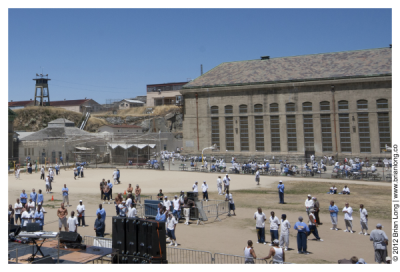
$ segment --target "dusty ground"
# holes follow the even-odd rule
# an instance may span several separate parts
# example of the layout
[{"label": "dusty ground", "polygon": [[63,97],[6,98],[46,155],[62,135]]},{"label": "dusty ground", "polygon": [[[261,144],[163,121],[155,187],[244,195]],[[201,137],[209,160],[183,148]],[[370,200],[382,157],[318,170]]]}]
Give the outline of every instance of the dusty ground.
[{"label": "dusty ground", "polygon": [[[320,202],[321,208],[320,219],[324,224],[319,227],[319,233],[324,242],[308,241],[308,250],[313,253],[307,256],[297,254],[295,231],[291,230],[290,247],[294,249],[287,252],[287,261],[297,263],[337,263],[337,259],[348,258],[354,255],[365,259],[367,263],[374,263],[372,242],[369,241],[369,237],[357,234],[360,230],[358,208],[361,201],[370,213],[369,227],[371,231],[378,222],[382,224],[389,237],[391,228],[390,213],[391,183],[382,182],[345,181],[353,194],[347,196],[326,194],[332,181],[314,178],[310,181],[302,178],[281,177],[261,177],[261,185],[257,186],[254,181],[254,176],[244,175],[232,175],[231,180],[231,187],[236,207],[236,217],[221,216],[222,222],[215,222],[211,219],[203,225],[192,224],[188,227],[180,223],[177,227],[177,239],[181,247],[186,248],[238,255],[243,255],[243,248],[249,239],[253,239],[255,251],[258,257],[263,257],[267,255],[270,246],[256,244],[255,222],[252,215],[260,205],[268,217],[271,210],[275,211],[276,215],[286,214],[293,227],[299,215],[306,217],[304,202],[308,193],[317,197]],[[58,231],[58,225],[56,211],[62,198],[61,189],[65,182],[70,191],[70,203],[69,212],[76,209],[79,199],[83,200],[86,207],[86,228],[79,228],[78,232],[82,235],[94,235],[93,225],[95,218],[95,212],[100,202],[99,197],[99,183],[102,178],[111,179],[112,169],[86,169],[85,178],[74,180],[72,170],[62,171],[60,175],[55,177],[52,194],[44,194],[46,214],[44,230]],[[200,183],[205,179],[209,184],[210,199],[224,199],[217,194],[216,181],[218,174],[165,171],[122,169],[121,174],[122,184],[114,186],[113,193],[124,192],[130,183],[134,186],[138,183],[142,189],[142,195],[156,195],[161,188],[169,197],[181,190],[188,191],[196,180]],[[331,224],[327,210],[331,199],[335,201],[340,211],[348,201],[355,211],[353,223],[355,234],[345,233],[341,231],[330,231]],[[16,180],[13,175],[9,175],[9,182],[8,203],[13,204],[23,188],[29,194],[32,188],[44,190],[45,184],[38,173],[28,174],[23,173],[20,180]],[[285,205],[278,205],[279,200],[276,187],[280,178],[286,186]],[[115,205],[104,205],[107,212],[106,227],[106,233],[111,233],[111,216],[115,215]],[[344,225],[343,215],[339,213],[339,228],[343,229]],[[335,181],[334,183],[340,190],[343,184]],[[270,241],[268,229],[265,238]],[[56,201],[50,201],[52,195]]]}]

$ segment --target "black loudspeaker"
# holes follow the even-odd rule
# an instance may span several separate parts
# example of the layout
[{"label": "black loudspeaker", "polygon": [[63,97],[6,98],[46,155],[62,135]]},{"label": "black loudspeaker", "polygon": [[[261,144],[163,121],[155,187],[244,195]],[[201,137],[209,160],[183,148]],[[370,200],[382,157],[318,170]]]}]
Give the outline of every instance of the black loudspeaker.
[{"label": "black loudspeaker", "polygon": [[41,258],[36,259],[31,263],[33,264],[54,264],[55,262],[55,260],[50,256],[46,256]]},{"label": "black loudspeaker", "polygon": [[125,228],[126,226],[125,221],[125,217],[119,217],[115,216],[113,217],[112,218],[112,248],[119,251],[119,254],[125,254],[126,250],[125,243]]},{"label": "black loudspeaker", "polygon": [[125,223],[125,227],[126,231],[125,234],[125,238],[126,254],[129,255],[136,255],[138,251],[138,245],[137,241],[138,237],[137,230],[137,219],[127,218]]},{"label": "black loudspeaker", "polygon": [[151,257],[155,259],[166,259],[166,240],[165,238],[166,234],[165,223],[163,222],[158,222],[154,220],[147,220],[147,240],[146,251],[147,257]]},{"label": "black loudspeaker", "polygon": [[80,249],[84,250],[86,249],[86,245],[79,243],[65,243],[65,246],[68,248],[76,249]]},{"label": "black loudspeaker", "polygon": [[63,243],[81,243],[82,239],[82,238],[78,233],[74,232],[65,232],[61,231],[59,234],[60,242]]},{"label": "black loudspeaker", "polygon": [[162,259],[151,259],[150,262],[152,264],[168,264],[168,260]]},{"label": "black loudspeaker", "polygon": [[13,233],[15,237],[16,236],[21,232],[21,227],[18,225],[16,225],[8,224],[8,234],[9,234]]},{"label": "black loudspeaker", "polygon": [[141,257],[147,257],[147,249],[146,251],[147,245],[147,240],[148,242],[147,235],[148,234],[147,227],[147,220],[143,219],[137,219],[136,225],[137,233],[137,255]]},{"label": "black loudspeaker", "polygon": [[197,201],[198,199],[198,192],[187,192],[187,198],[193,200],[193,201]]},{"label": "black loudspeaker", "polygon": [[128,257],[127,257],[123,255],[119,255],[119,259],[118,261],[118,256],[117,254],[113,256],[112,261],[111,259],[112,264],[126,264],[128,261]]},{"label": "black loudspeaker", "polygon": [[190,220],[195,220],[199,219],[198,210],[198,208],[196,207],[192,207],[190,210],[190,214],[189,216]]}]

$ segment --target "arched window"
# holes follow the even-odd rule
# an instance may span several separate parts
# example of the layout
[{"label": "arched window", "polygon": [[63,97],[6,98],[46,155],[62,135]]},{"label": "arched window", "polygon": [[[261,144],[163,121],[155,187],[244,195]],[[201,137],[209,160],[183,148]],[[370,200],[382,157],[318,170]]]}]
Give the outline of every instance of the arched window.
[{"label": "arched window", "polygon": [[212,106],[211,109],[211,114],[218,114],[219,113],[218,110],[218,106]]},{"label": "arched window", "polygon": [[277,103],[274,103],[270,104],[270,112],[279,112],[279,107]]},{"label": "arched window", "polygon": [[225,114],[232,114],[233,112],[233,107],[231,105],[227,105],[226,107],[225,105]]},{"label": "arched window", "polygon": [[338,102],[338,110],[348,110],[348,101],[344,100],[342,100]]},{"label": "arched window", "polygon": [[320,101],[320,110],[323,111],[329,111],[330,109],[330,102],[326,101],[322,101],[321,103]]},{"label": "arched window", "polygon": [[261,104],[255,104],[254,107],[254,112],[256,113],[263,112],[263,105]]},{"label": "arched window", "polygon": [[247,113],[247,105],[240,105],[239,108],[239,113]]},{"label": "arched window", "polygon": [[381,99],[377,100],[377,109],[388,109],[388,100],[386,99]]},{"label": "arched window", "polygon": [[367,110],[368,108],[368,101],[366,100],[358,100],[357,103],[357,109],[360,110]]},{"label": "arched window", "polygon": [[286,106],[286,112],[294,112],[295,110],[295,104],[293,103],[287,103]]},{"label": "arched window", "polygon": [[302,105],[303,111],[312,111],[312,103],[310,102],[304,102]]}]

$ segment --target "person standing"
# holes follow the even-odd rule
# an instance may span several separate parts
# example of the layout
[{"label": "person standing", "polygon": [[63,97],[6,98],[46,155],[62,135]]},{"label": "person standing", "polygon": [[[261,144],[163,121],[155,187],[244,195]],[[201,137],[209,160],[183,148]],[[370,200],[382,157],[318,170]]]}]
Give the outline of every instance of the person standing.
[{"label": "person standing", "polygon": [[298,253],[301,254],[307,254],[308,256],[309,252],[307,250],[307,234],[309,233],[309,229],[307,225],[303,222],[303,218],[301,215],[298,219],[299,221],[295,223],[294,228],[294,229],[298,231],[297,235],[297,239]]},{"label": "person standing", "polygon": [[[360,204],[360,216],[361,232],[358,234],[361,234],[368,235],[368,214],[366,209],[365,209],[363,204]],[[365,229],[365,234],[363,232]]]},{"label": "person standing", "polygon": [[104,189],[107,184],[105,181],[105,179],[104,179],[100,182],[100,186],[101,200],[105,199],[104,198]]},{"label": "person standing", "polygon": [[270,228],[271,241],[270,246],[273,246],[272,241],[274,241],[276,239],[280,240],[279,239],[279,234],[278,232],[280,224],[278,217],[276,217],[274,211],[271,211],[271,217],[269,218]]},{"label": "person standing", "polygon": [[255,180],[257,183],[257,185],[260,185],[260,174],[259,170],[257,170],[255,176]]},{"label": "person standing", "polygon": [[46,192],[46,194],[48,194],[50,193],[50,177],[48,174],[45,180]]},{"label": "person standing", "polygon": [[141,187],[140,189],[138,184],[137,184],[135,189],[135,193],[136,203],[139,203],[141,207]]},{"label": "person standing", "polygon": [[175,242],[175,247],[179,246],[178,245],[176,239],[175,232],[177,223],[178,223],[176,219],[172,215],[172,213],[169,213],[168,216],[167,223],[166,221],[167,227],[167,232],[169,239],[170,237],[171,243],[168,245],[172,246]]},{"label": "person standing", "polygon": [[194,201],[185,197],[184,200],[184,204],[183,206],[184,210],[184,214],[186,221],[185,220],[185,225],[189,225],[190,213],[190,208],[195,206]]},{"label": "person standing", "polygon": [[67,206],[69,206],[69,190],[66,186],[66,184],[64,184],[64,188],[62,189],[63,199],[63,205],[66,201],[67,202]]},{"label": "person standing", "polygon": [[375,253],[375,262],[379,263],[384,263],[386,262],[387,252],[388,238],[384,231],[382,230],[382,226],[379,222],[376,226],[376,229],[371,231],[370,236],[370,241],[373,241],[373,245]]},{"label": "person standing", "polygon": [[40,170],[41,174],[40,179],[43,179],[44,181],[45,177],[45,170],[43,165]]},{"label": "person standing", "polygon": [[97,217],[94,224],[94,228],[96,235],[96,237],[104,237],[105,228],[105,224],[100,213],[97,213]]},{"label": "person standing", "polygon": [[229,212],[233,211],[233,216],[236,216],[235,210],[235,206],[232,194],[231,192],[228,196],[229,205],[229,209],[228,216],[231,216],[231,213]]},{"label": "person standing", "polygon": [[30,192],[30,197],[35,204],[36,206],[37,200],[37,193],[36,193],[34,188],[33,187],[31,194]]},{"label": "person standing", "polygon": [[204,200],[208,201],[208,184],[207,186],[206,181],[203,181],[202,187],[203,197],[203,202]]},{"label": "person standing", "polygon": [[224,188],[224,193],[225,191],[229,194],[230,179],[227,173],[224,179],[223,178]]},{"label": "person standing", "polygon": [[77,212],[78,222],[78,226],[81,226],[81,222],[82,223],[82,227],[85,227],[85,205],[84,207],[83,202],[81,199],[79,202],[79,205],[77,205]]},{"label": "person standing", "polygon": [[121,170],[117,169],[117,180],[118,184],[122,183],[120,181],[120,171]]},{"label": "person standing", "polygon": [[279,202],[280,200],[279,204],[284,204],[284,185],[282,181],[283,180],[280,180],[277,189],[278,187],[279,197]]},{"label": "person standing", "polygon": [[131,185],[130,183],[127,189],[127,194],[129,194],[127,195],[132,194],[133,190],[133,187]]},{"label": "person standing", "polygon": [[113,185],[109,179],[107,185],[109,189],[109,193],[107,194],[109,194],[109,198],[112,200],[113,200],[112,195],[112,191]]},{"label": "person standing", "polygon": [[196,180],[195,183],[192,187],[193,192],[198,192],[198,183]]},{"label": "person standing", "polygon": [[222,183],[221,176],[218,176],[217,183],[218,194],[221,195],[223,195],[222,190]]},{"label": "person standing", "polygon": [[257,258],[255,252],[253,248],[253,244],[252,240],[248,240],[247,245],[248,243],[247,247],[244,248],[244,255],[246,258],[245,260],[245,264],[254,264],[254,259],[256,259]]},{"label": "person standing", "polygon": [[281,219],[281,233],[279,241],[279,244],[281,248],[284,248],[285,245],[285,250],[288,250],[289,244],[289,230],[291,227],[290,223],[286,218],[286,214],[282,214]]},{"label": "person standing", "polygon": [[323,241],[319,236],[317,228],[318,226],[316,220],[316,218],[314,214],[315,210],[314,209],[310,209],[309,220],[309,226],[310,234],[312,233],[318,241]]},{"label": "person standing", "polygon": [[173,214],[177,220],[178,222],[181,217],[180,212],[181,212],[180,205],[181,205],[180,200],[177,195],[175,195],[173,201],[172,199],[173,210]]},{"label": "person standing", "polygon": [[21,202],[24,207],[27,202],[27,193],[26,195],[25,190],[22,190],[22,193],[20,195],[20,202]]},{"label": "person standing", "polygon": [[26,207],[25,211],[22,212],[21,219],[22,223],[21,226],[26,228],[27,224],[32,222],[32,218],[29,207],[26,206]]},{"label": "person standing", "polygon": [[259,243],[266,244],[265,239],[265,226],[266,216],[262,211],[261,207],[258,207],[257,210],[254,215],[254,219],[256,220],[256,225],[257,239],[257,243]]},{"label": "person standing", "polygon": [[126,217],[127,209],[126,205],[126,201],[122,201],[122,203],[118,205],[119,209],[119,216],[122,217]]},{"label": "person standing", "polygon": [[75,181],[76,179],[76,178],[78,175],[78,171],[76,167],[73,168],[74,176]]},{"label": "person standing", "polygon": [[117,169],[115,169],[112,175],[113,181],[114,179],[114,184],[118,183],[117,182],[117,180],[118,174]]},{"label": "person standing", "polygon": [[67,223],[69,232],[75,232],[76,234],[77,230],[78,222],[77,217],[74,216],[75,214],[74,210],[73,212],[72,210],[71,215],[68,219]]},{"label": "person standing", "polygon": [[15,172],[15,175],[16,179],[20,179],[20,167],[18,166]]},{"label": "person standing", "polygon": [[[105,232],[105,228],[106,212],[105,210],[102,206],[102,204],[99,204],[99,208],[96,211],[96,215],[100,214],[102,219],[104,223],[104,230]],[[104,236],[104,231],[103,234]]]},{"label": "person standing", "polygon": [[8,214],[8,223],[12,225],[14,225],[14,210],[12,206],[12,204],[9,205]]},{"label": "person standing", "polygon": [[81,172],[80,170],[81,178],[85,177],[84,176],[84,166],[81,166]]},{"label": "person standing", "polygon": [[60,232],[63,225],[65,230],[67,233],[68,231],[67,218],[68,212],[66,208],[64,208],[64,203],[61,203],[61,207],[57,210],[57,215],[59,218],[59,230]]},{"label": "person standing", "polygon": [[162,193],[162,189],[160,189],[158,194],[157,195],[159,201],[163,201],[163,198],[164,194]]},{"label": "person standing", "polygon": [[170,212],[170,210],[171,204],[172,206],[170,199],[169,201],[167,196],[164,196],[163,206],[164,206],[166,207],[166,211],[169,212]]},{"label": "person standing", "polygon": [[338,217],[338,208],[334,203],[334,201],[330,201],[330,204],[329,209],[330,215],[332,226],[331,230],[335,230],[338,231],[337,227]]},{"label": "person standing", "polygon": [[35,204],[39,205],[43,205],[43,202],[44,198],[42,192],[41,188],[40,190],[39,188],[37,199],[37,203]]},{"label": "person standing", "polygon": [[[352,209],[349,205],[349,203],[345,203],[345,206],[342,211],[344,213],[344,217],[346,229],[343,231],[346,232],[354,233],[354,231],[352,229],[352,221],[353,219],[352,214],[353,210]],[[350,228],[350,231],[348,231],[348,228]]]},{"label": "person standing", "polygon": [[23,206],[21,202],[20,204],[20,199],[18,198],[17,197],[16,202],[14,205],[15,215],[15,225],[19,224],[18,223],[18,219],[20,220],[20,224],[22,224],[21,217],[22,210]]},{"label": "person standing", "polygon": [[307,215],[309,215],[309,212],[312,207],[313,209],[314,204],[313,199],[312,201],[311,196],[309,193],[306,200],[305,199],[305,204]]},{"label": "person standing", "polygon": [[116,208],[116,215],[118,216],[120,212],[119,207],[119,206],[122,202],[123,200],[122,195],[120,192],[115,199],[114,203]]},{"label": "person standing", "polygon": [[128,207],[128,212],[127,214],[128,218],[136,218],[137,214],[136,208],[134,207],[134,203],[130,202],[129,206]]},{"label": "person standing", "polygon": [[104,193],[104,197],[103,204],[105,204],[105,200],[107,199],[108,200],[108,204],[110,204],[110,189],[108,185],[105,185],[103,192]]},{"label": "person standing", "polygon": [[272,240],[273,247],[270,248],[269,254],[267,257],[263,258],[264,260],[269,259],[272,257],[273,257],[272,262],[274,264],[283,264],[285,261],[285,253],[283,249],[279,247],[279,242],[276,238],[273,242]]},{"label": "person standing", "polygon": [[320,223],[319,213],[320,209],[320,206],[319,202],[316,197],[313,197],[314,207],[313,205],[315,220],[316,218],[316,224],[318,225],[322,225],[322,223]]},{"label": "person standing", "polygon": [[41,207],[39,204],[36,211],[34,214],[35,223],[38,223],[40,227],[40,230],[43,230],[44,219],[44,215],[42,211],[41,212]]},{"label": "person standing", "polygon": [[55,165],[56,175],[58,175],[59,174],[60,168],[58,164]]},{"label": "person standing", "polygon": [[34,213],[35,211],[35,206],[36,208],[35,202],[32,201],[32,198],[30,198],[28,203],[27,204],[30,210],[30,211]]}]

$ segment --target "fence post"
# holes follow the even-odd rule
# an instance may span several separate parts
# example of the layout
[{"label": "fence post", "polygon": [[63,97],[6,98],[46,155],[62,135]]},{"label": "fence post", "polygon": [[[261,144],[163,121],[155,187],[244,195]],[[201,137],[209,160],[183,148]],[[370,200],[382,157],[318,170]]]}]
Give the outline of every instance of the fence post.
[{"label": "fence post", "polygon": [[16,264],[18,264],[18,247],[16,250]]}]

